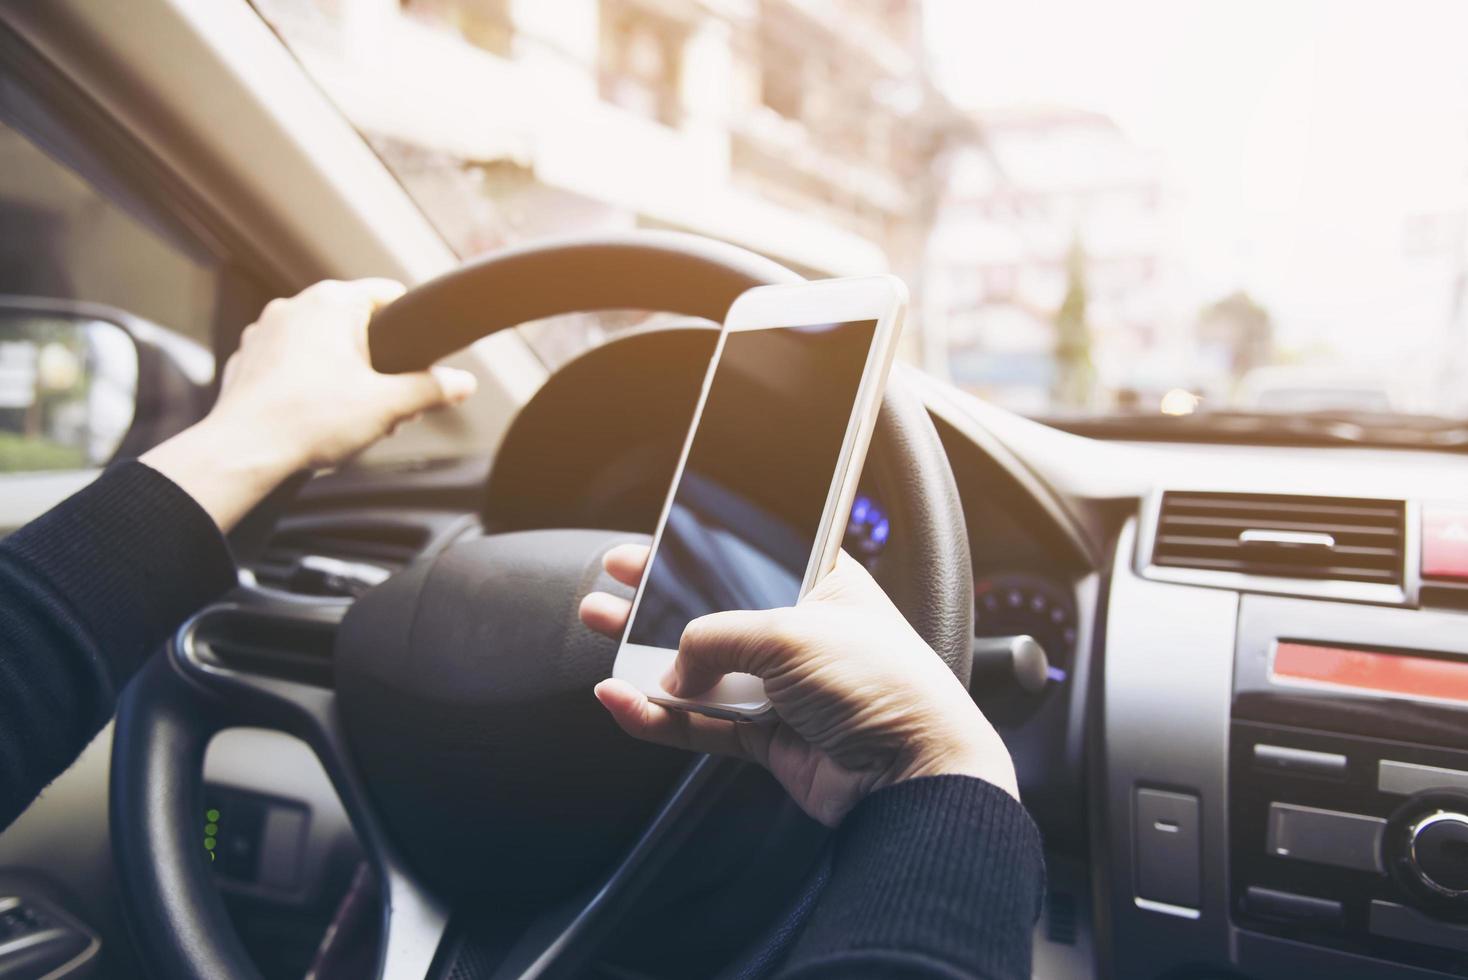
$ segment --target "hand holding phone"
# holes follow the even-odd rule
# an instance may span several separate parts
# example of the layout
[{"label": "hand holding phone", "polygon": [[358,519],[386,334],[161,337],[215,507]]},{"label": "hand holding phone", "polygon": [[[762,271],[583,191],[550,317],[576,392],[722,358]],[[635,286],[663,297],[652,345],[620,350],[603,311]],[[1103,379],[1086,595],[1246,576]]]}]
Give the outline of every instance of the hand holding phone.
[{"label": "hand holding phone", "polygon": [[834,564],[895,351],[907,294],[899,279],[884,276],[756,288],[744,293],[730,308],[655,537],[648,567],[637,592],[613,671],[661,705],[725,718],[758,719],[771,709],[760,678],[736,671],[695,696],[680,696],[662,687],[687,624],[710,613],[794,606]]},{"label": "hand holding phone", "polygon": [[[772,724],[750,724],[665,708],[625,681],[610,678],[597,686],[596,695],[624,731],[640,739],[684,749],[745,758],[769,769],[807,814],[832,827],[864,796],[905,779],[935,775],[969,775],[991,782],[1018,798],[1014,767],[999,736],[946,665],[912,628],[859,562],[842,553],[835,567],[795,608],[718,613],[699,620],[684,636],[672,692],[691,697],[725,670],[751,671],[763,678],[772,702]],[[581,618],[589,627],[614,636],[624,631],[630,607],[627,599],[593,592],[582,602]],[[607,553],[605,564],[612,577],[632,586],[641,580],[648,553],[646,546],[626,544]]]}]

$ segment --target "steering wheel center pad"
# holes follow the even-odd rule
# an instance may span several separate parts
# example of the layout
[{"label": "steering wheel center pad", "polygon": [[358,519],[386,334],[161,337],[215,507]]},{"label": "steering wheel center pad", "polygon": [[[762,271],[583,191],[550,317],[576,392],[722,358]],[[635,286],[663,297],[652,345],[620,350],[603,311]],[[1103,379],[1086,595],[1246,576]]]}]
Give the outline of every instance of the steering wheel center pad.
[{"label": "steering wheel center pad", "polygon": [[[659,798],[688,759],[686,755],[625,737],[591,694],[592,687],[610,673],[617,642],[585,628],[576,617],[581,597],[594,589],[631,596],[602,570],[601,557],[613,544],[646,537],[603,531],[543,530],[468,539],[394,577],[356,602],[339,627],[336,649],[336,683],[346,732],[379,812],[415,870],[443,895],[511,890],[501,897],[536,902],[564,895],[593,874],[647,821]],[[556,840],[554,848],[526,847],[526,843]]]}]

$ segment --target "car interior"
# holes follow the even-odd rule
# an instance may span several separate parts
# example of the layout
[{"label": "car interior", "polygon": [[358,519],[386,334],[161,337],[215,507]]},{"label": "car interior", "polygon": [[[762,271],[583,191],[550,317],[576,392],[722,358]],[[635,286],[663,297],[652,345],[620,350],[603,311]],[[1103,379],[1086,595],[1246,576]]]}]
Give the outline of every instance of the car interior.
[{"label": "car interior", "polygon": [[[793,907],[828,835],[755,766],[648,746],[620,736],[588,692],[609,670],[616,643],[575,624],[576,601],[593,584],[617,590],[590,560],[612,540],[647,540],[657,523],[725,310],[748,287],[806,279],[811,269],[661,221],[539,237],[461,256],[258,8],[243,0],[3,1],[0,5],[0,379],[0,531],[14,530],[92,479],[110,459],[133,456],[202,416],[214,398],[214,373],[266,302],[324,278],[394,277],[410,290],[370,325],[373,364],[398,372],[445,360],[477,374],[481,392],[462,407],[409,424],[348,466],[288,483],[231,535],[241,585],[190,620],[132,683],[108,727],[0,838],[0,977],[679,977],[720,975]],[[971,692],[1013,755],[1023,801],[1043,832],[1048,890],[1033,936],[1035,977],[1468,977],[1468,429],[1444,419],[1329,418],[1303,411],[1264,425],[1264,410],[1129,417],[1028,417],[906,359],[893,373],[845,540],[940,656],[973,661]],[[31,344],[42,376],[53,345],[86,347],[90,405],[125,405],[68,447],[25,444],[6,376]],[[658,313],[552,362],[532,344],[594,312]]]}]

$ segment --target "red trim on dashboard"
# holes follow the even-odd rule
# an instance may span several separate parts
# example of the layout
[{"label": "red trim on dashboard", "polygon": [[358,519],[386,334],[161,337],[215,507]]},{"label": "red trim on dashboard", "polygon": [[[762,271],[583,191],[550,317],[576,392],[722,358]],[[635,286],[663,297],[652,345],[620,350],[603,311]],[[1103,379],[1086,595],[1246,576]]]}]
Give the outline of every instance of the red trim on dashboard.
[{"label": "red trim on dashboard", "polygon": [[1272,673],[1279,679],[1329,684],[1384,694],[1432,698],[1468,702],[1468,662],[1436,659],[1426,657],[1281,641],[1276,646]]}]

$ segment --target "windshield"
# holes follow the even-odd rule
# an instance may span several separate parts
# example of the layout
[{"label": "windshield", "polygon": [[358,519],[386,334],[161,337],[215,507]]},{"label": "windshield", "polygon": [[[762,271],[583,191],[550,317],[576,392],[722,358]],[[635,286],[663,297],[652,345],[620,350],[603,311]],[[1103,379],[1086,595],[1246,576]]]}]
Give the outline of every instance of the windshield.
[{"label": "windshield", "polygon": [[[584,0],[556,4],[482,0],[257,0],[257,7],[370,143],[461,257],[546,234],[637,227],[674,228],[731,240],[815,277],[894,271],[913,289],[904,356],[938,376],[1017,411],[1054,418],[1222,415],[1468,416],[1468,66],[1468,3],[1415,0],[1112,0],[750,0]],[[552,367],[641,317],[626,313],[536,326],[526,336]]]}]

